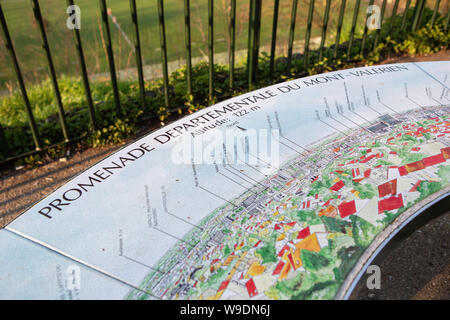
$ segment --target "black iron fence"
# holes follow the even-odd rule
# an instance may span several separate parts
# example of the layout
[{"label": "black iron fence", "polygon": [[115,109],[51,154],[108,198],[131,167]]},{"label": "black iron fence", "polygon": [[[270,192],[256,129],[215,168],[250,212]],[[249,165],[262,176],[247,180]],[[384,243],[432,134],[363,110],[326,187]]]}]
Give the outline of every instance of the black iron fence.
[{"label": "black iron fence", "polygon": [[[343,51],[348,57],[357,39],[360,43],[360,53],[365,54],[374,48],[379,41],[381,28],[374,32],[374,46],[367,48],[367,40],[369,31],[368,22],[370,14],[361,10],[361,0],[354,0],[351,23],[346,50],[338,50],[343,30],[344,15],[348,12],[349,3],[345,0],[321,0],[324,5],[320,44],[318,50],[319,60],[323,59],[327,35],[330,31],[329,24],[331,3],[335,1],[340,3],[339,8],[337,27],[335,31],[335,43],[333,47],[333,58],[337,59]],[[14,69],[34,142],[34,149],[19,155],[10,150],[3,129],[0,124],[0,146],[3,151],[2,163],[21,158],[43,150],[42,140],[35,120],[22,73],[8,28],[2,6],[0,1],[0,20],[2,35]],[[402,18],[400,29],[413,31],[420,25],[427,0],[390,0],[382,0],[379,15],[381,26],[389,22],[388,31],[393,29],[393,17],[398,16]],[[80,137],[72,137],[68,129],[66,115],[59,90],[57,75],[53,61],[41,8],[38,0],[30,0],[33,14],[40,36],[43,50],[47,61],[49,74],[53,88],[59,120],[64,140],[56,145],[76,141]],[[247,62],[248,89],[252,90],[257,80],[257,74],[260,51],[261,17],[263,0],[249,0]],[[109,21],[107,0],[98,0],[101,18],[108,64],[116,112],[120,116],[123,112],[120,99]],[[169,90],[169,80],[165,17],[163,0],[154,0],[158,10],[158,16],[164,98],[165,107],[170,111],[171,104]],[[73,28],[74,43],[79,63],[79,68],[84,89],[92,128],[97,128],[94,103],[92,98],[85,57],[79,29]],[[131,18],[134,34],[134,46],[141,106],[145,107],[146,101],[143,65],[136,0],[129,0]],[[210,102],[213,98],[214,75],[214,0],[207,0],[207,30],[209,78],[208,86]],[[187,94],[192,94],[192,52],[190,0],[184,0],[184,18]],[[235,76],[236,26],[236,0],[229,0],[230,13],[229,30],[229,86],[233,89]],[[307,69],[309,65],[310,42],[313,17],[317,0],[309,0],[309,6],[301,9],[307,15],[303,54],[303,68]],[[269,72],[272,77],[274,73],[280,0],[274,0],[270,49]],[[293,53],[298,5],[298,0],[291,0],[291,14],[286,65],[286,70],[290,70],[293,59]],[[356,39],[357,19],[363,15],[364,29],[361,37]],[[436,0],[432,9],[433,13],[430,23],[434,25],[441,1]],[[393,2],[390,20],[384,19],[388,2]],[[446,12],[445,29],[447,32],[450,14]],[[408,9],[413,9],[412,19],[407,18]],[[374,0],[362,0],[370,6],[374,4]],[[74,0],[67,0],[67,6],[75,5]],[[399,13],[400,2],[404,12]],[[448,12],[448,2],[446,6]]]}]

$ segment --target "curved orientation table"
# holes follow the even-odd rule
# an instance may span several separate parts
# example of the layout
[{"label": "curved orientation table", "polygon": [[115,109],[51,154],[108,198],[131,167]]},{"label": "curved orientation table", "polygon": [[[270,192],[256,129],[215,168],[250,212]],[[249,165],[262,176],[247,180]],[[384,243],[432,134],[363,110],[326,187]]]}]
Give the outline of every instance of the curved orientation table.
[{"label": "curved orientation table", "polygon": [[412,223],[430,219],[448,208],[450,184],[450,106],[449,87],[450,61],[373,66],[326,73],[274,85],[227,100],[183,118],[128,145],[77,176],[30,208],[0,231],[0,299],[347,299],[358,281],[376,256]]}]

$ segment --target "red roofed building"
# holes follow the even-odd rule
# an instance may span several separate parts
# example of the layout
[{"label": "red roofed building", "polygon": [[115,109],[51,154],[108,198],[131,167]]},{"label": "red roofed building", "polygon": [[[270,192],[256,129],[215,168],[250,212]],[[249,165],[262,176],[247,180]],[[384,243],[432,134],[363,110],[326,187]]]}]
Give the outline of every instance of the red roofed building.
[{"label": "red roofed building", "polygon": [[272,275],[276,275],[280,274],[280,273],[283,268],[285,264],[283,261],[279,261],[279,262],[276,267],[272,274]]},{"label": "red roofed building", "polygon": [[278,256],[281,257],[282,257],[285,251],[288,250],[289,250],[289,246],[288,245],[284,245],[282,249],[279,251]]},{"label": "red roofed building", "polygon": [[334,191],[339,191],[343,186],[344,188],[345,183],[341,180],[337,182],[331,187],[329,188]]},{"label": "red roofed building", "polygon": [[445,160],[446,158],[446,160],[450,159],[450,147],[445,147],[447,148],[443,148],[442,147],[441,152]]},{"label": "red roofed building", "polygon": [[413,192],[417,191],[417,189],[420,185],[422,181],[423,180],[418,180],[420,181],[417,181],[414,185],[409,191],[409,192]]},{"label": "red roofed building", "polygon": [[432,166],[437,164],[442,163],[446,161],[442,153],[435,155],[422,159],[423,162],[426,168],[427,167]]},{"label": "red roofed building", "polygon": [[360,161],[360,163],[366,163],[376,157],[376,156],[377,155],[373,154],[363,160]]},{"label": "red roofed building", "polygon": [[404,176],[408,174],[408,172],[405,167],[406,166],[402,166],[398,168],[398,169],[400,176]]},{"label": "red roofed building", "polygon": [[371,169],[370,168],[364,171],[364,176],[365,178],[369,178],[371,173]]},{"label": "red roofed building", "polygon": [[385,212],[383,211],[388,211],[398,209],[402,207],[403,207],[403,199],[402,194],[398,194],[400,195],[395,195],[391,197],[378,201],[378,212],[379,214]]},{"label": "red roofed building", "polygon": [[395,195],[397,192],[397,179],[392,179],[394,180],[389,181],[378,186],[379,196],[381,198],[385,197],[387,195]]},{"label": "red roofed building", "polygon": [[359,177],[361,174],[361,172],[359,168],[353,168],[352,171],[352,177],[355,178]]},{"label": "red roofed building", "polygon": [[425,167],[425,166],[422,160],[418,160],[420,161],[413,162],[405,165],[405,167],[408,173],[424,169]]},{"label": "red roofed building", "polygon": [[309,226],[305,228],[298,232],[297,239],[303,239],[308,236],[310,235],[310,230]]},{"label": "red roofed building", "polygon": [[252,297],[258,294],[256,287],[254,283],[253,279],[250,279],[250,280],[246,282],[246,286],[248,293],[249,297]]},{"label": "red roofed building", "polygon": [[338,207],[339,213],[342,219],[356,212],[356,207],[355,202],[353,199],[352,201],[346,202],[342,202]]},{"label": "red roofed building", "polygon": [[218,290],[218,292],[221,291],[225,290],[227,287],[230,281],[231,280],[226,280],[222,282]]}]

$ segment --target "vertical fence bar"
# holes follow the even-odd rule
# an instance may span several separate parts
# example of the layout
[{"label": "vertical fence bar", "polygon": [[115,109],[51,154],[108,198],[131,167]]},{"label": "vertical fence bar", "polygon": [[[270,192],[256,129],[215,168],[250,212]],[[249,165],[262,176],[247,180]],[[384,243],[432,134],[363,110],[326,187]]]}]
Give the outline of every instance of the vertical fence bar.
[{"label": "vertical fence bar", "polygon": [[275,56],[276,50],[276,46],[277,28],[278,20],[279,4],[279,0],[275,0],[274,5],[273,19],[272,28],[271,49],[269,70],[271,83],[273,83],[274,77]]},{"label": "vertical fence bar", "polygon": [[289,40],[288,48],[287,67],[287,73],[290,73],[292,58],[293,45],[295,29],[296,17],[297,8],[298,0],[293,0],[292,2],[291,17],[290,27]]},{"label": "vertical fence bar", "polygon": [[134,28],[135,39],[134,45],[135,51],[136,65],[137,69],[140,92],[142,106],[144,107],[146,106],[145,97],[145,88],[143,70],[142,58],[140,41],[139,30],[137,11],[136,4],[136,0],[130,0],[130,8],[132,21]]},{"label": "vertical fence bar", "polygon": [[107,56],[109,64],[110,73],[112,86],[114,97],[117,114],[121,116],[122,113],[120,101],[120,97],[119,93],[117,80],[115,66],[114,57],[110,32],[108,17],[107,9],[106,0],[99,0],[101,14],[102,18],[103,26],[105,30],[106,34],[105,41],[107,52]]},{"label": "vertical fence bar", "polygon": [[393,30],[392,29],[397,12],[399,3],[399,0],[396,0],[394,4],[394,6],[391,15],[390,22],[388,30],[388,34],[389,33]]},{"label": "vertical fence bar", "polygon": [[54,66],[46,34],[39,4],[37,0],[32,0],[32,6],[35,19],[38,25],[39,30],[41,35],[42,45],[45,52],[49,68],[50,76],[57,104],[57,108],[61,125],[64,138],[67,143],[69,141],[69,137],[67,125],[63,106],[59,89]]},{"label": "vertical fence bar", "polygon": [[184,0],[184,4],[185,38],[186,60],[186,65],[187,73],[186,71],[187,81],[187,90],[189,95],[192,95],[192,67],[191,44],[191,38],[190,15],[190,0]]},{"label": "vertical fence bar", "polygon": [[247,74],[248,76],[250,65],[250,57],[251,53],[252,31],[253,24],[252,22],[253,4],[253,0],[249,0],[249,10],[248,29],[248,34],[247,53]]},{"label": "vertical fence bar", "polygon": [[256,8],[255,19],[254,40],[254,51],[253,55],[254,55],[253,61],[254,65],[254,72],[252,76],[253,77],[253,81],[256,82],[257,81],[258,65],[259,52],[260,42],[261,18],[262,8],[262,0],[256,0]]},{"label": "vertical fence bar", "polygon": [[321,41],[319,51],[319,60],[320,62],[323,58],[323,51],[326,39],[327,28],[328,28],[329,15],[331,0],[327,0],[325,9],[322,27]]},{"label": "vertical fence bar", "polygon": [[351,51],[353,43],[355,30],[356,30],[356,26],[359,13],[360,5],[361,0],[356,0],[353,17],[352,21],[352,25],[350,33],[348,46],[347,55],[348,56],[347,59],[349,60],[351,55]]},{"label": "vertical fence bar", "polygon": [[[6,22],[2,7],[0,2],[0,22],[3,36],[5,43],[6,48],[10,55],[11,59],[13,63],[14,70],[18,81],[25,107],[29,124],[34,142],[36,150],[40,150],[41,147],[40,140],[37,128],[25,86],[23,78],[12,41],[9,32]],[[7,147],[6,140],[4,136],[3,129],[0,128],[0,138],[4,141],[0,141],[4,146],[6,154]]]},{"label": "vertical fence bar", "polygon": [[158,0],[158,19],[159,23],[160,37],[161,54],[162,62],[163,80],[164,90],[165,106],[168,110],[169,106],[169,91],[168,76],[167,53],[166,36],[165,32],[165,28],[164,9],[163,0]]},{"label": "vertical fence bar", "polygon": [[445,31],[449,30],[448,29],[450,18],[450,8],[448,8],[447,16],[445,24]]},{"label": "vertical fence bar", "polygon": [[402,18],[401,31],[404,31],[406,27],[407,15],[411,2],[411,0],[407,0],[405,7],[405,10],[404,10]]},{"label": "vertical fence bar", "polygon": [[252,78],[254,65],[253,59],[254,57],[254,50],[255,42],[254,44],[255,24],[256,4],[256,0],[250,0],[250,10],[251,10],[249,14],[249,31],[248,38],[249,42],[248,45],[249,45],[247,58],[248,62],[247,76],[249,89],[251,89],[253,85],[253,76]]},{"label": "vertical fence bar", "polygon": [[314,12],[314,6],[315,2],[314,0],[310,0],[309,10],[308,15],[307,26],[305,38],[304,59],[304,66],[303,66],[305,70],[307,69],[309,62],[309,48],[311,32],[312,23]]},{"label": "vertical fence bar", "polygon": [[334,56],[333,54],[334,59],[336,59],[339,45],[341,31],[342,29],[343,20],[345,11],[346,1],[347,0],[342,0],[340,8],[340,11],[338,21],[336,36],[336,39],[334,51]]},{"label": "vertical fence bar", "polygon": [[[376,31],[375,39],[374,40],[373,49],[375,49],[378,44],[381,31],[381,30],[383,23],[384,16],[386,7],[386,0],[383,0],[382,6],[380,14],[380,29],[379,27]],[[392,20],[391,21],[392,23]]]},{"label": "vertical fence bar", "polygon": [[229,55],[230,53],[229,60],[229,85],[230,89],[234,89],[234,76],[235,54],[235,36],[236,14],[236,0],[231,0],[230,24],[230,46]]},{"label": "vertical fence bar", "polygon": [[1,124],[0,125],[0,147],[2,148],[4,156],[2,157],[5,159],[7,158],[9,153],[9,149],[5,136],[3,128]]},{"label": "vertical fence bar", "polygon": [[413,33],[415,31],[418,25],[422,6],[423,6],[424,0],[417,0],[416,3],[414,10],[413,20],[412,29]]},{"label": "vertical fence bar", "polygon": [[[87,72],[86,64],[80,36],[80,31],[76,27],[73,28],[74,40],[81,71],[81,75],[86,98],[88,105],[88,109],[92,127],[95,130],[97,127],[94,108]],[[67,0],[67,6],[73,6],[74,4],[73,0]]]},{"label": "vertical fence bar", "polygon": [[252,17],[253,15],[252,39],[251,46],[252,50],[251,55],[251,70],[249,74],[249,87],[252,89],[256,81],[258,64],[259,46],[260,37],[261,15],[261,10],[262,0],[254,0],[255,2],[253,5],[253,12]]},{"label": "vertical fence bar", "polygon": [[[369,17],[369,16],[366,12],[366,16],[364,30],[361,44],[361,48],[360,53],[363,57],[364,54],[364,51],[365,45],[367,38],[368,28],[367,24]],[[372,6],[374,4],[374,0],[370,0],[368,7]]]},{"label": "vertical fence bar", "polygon": [[440,1],[442,0],[436,0],[436,1],[435,5],[434,10],[431,21],[431,25],[434,26],[436,17],[439,9]]},{"label": "vertical fence bar", "polygon": [[208,38],[209,60],[209,102],[212,103],[213,92],[214,60],[214,36],[213,32],[214,32],[213,26],[214,22],[214,4],[213,0],[208,0]]},{"label": "vertical fence bar", "polygon": [[419,19],[418,20],[418,25],[416,26],[420,26],[422,19],[424,10],[426,6],[426,0],[423,0],[423,3],[420,9]]}]

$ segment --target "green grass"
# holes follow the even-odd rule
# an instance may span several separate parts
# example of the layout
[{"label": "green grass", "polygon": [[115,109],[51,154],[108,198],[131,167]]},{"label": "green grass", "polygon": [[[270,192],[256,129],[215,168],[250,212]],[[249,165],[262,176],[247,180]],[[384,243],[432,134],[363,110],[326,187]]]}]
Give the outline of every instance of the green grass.
[{"label": "green grass", "polygon": [[[39,83],[48,76],[46,59],[40,44],[40,36],[32,12],[29,0],[2,0],[2,5],[23,73],[27,82]],[[56,69],[59,75],[79,75],[78,62],[73,41],[73,34],[66,26],[66,0],[39,0]],[[103,41],[105,34],[102,35],[98,0],[75,0],[81,9],[81,34],[89,75],[109,72]],[[161,60],[157,0],[137,0],[138,15],[144,65],[160,64]],[[185,59],[184,32],[184,0],[164,0],[168,61]],[[207,0],[191,0],[191,23],[192,51],[193,57],[207,57],[207,47],[208,28],[207,21]],[[230,0],[215,0],[214,5],[214,47],[215,53],[227,52],[229,40],[227,7]],[[133,52],[121,33],[110,20],[110,28],[117,70],[135,67],[135,58]],[[236,50],[247,49],[247,44],[249,0],[241,0],[237,2],[236,19]],[[134,36],[128,0],[108,0],[107,4],[129,39],[133,40]],[[286,52],[289,34],[290,16],[292,0],[281,0],[279,13],[277,37],[277,46]],[[0,93],[16,87],[15,76],[6,50],[0,50]],[[273,9],[273,1],[264,1],[262,11],[261,46],[270,45],[272,29]],[[309,0],[299,0],[298,5],[295,34],[295,41],[304,40]],[[340,1],[332,1],[327,38],[327,44],[334,44]],[[324,8],[324,1],[316,1],[312,32],[312,37],[320,37]],[[341,42],[347,40],[353,15],[354,1],[347,1]],[[363,1],[361,5],[356,33],[360,34],[363,29],[367,4]],[[0,46],[3,46],[3,39],[0,39]]]},{"label": "green grass", "polygon": [[[135,133],[152,118],[158,117],[163,122],[169,114],[165,106],[161,80],[146,81],[146,109],[141,106],[139,100],[139,90],[137,80],[119,81],[120,98],[124,114],[121,118],[116,117],[112,89],[109,81],[91,81],[92,96],[95,104],[96,118],[99,128],[96,132],[91,129],[84,90],[79,77],[73,76],[60,76],[58,82],[66,114],[71,138],[87,136],[84,140],[88,146],[96,146],[121,142]],[[279,59],[275,66],[274,81],[277,83],[307,75],[363,65],[371,65],[391,55],[434,53],[449,46],[450,36],[443,28],[445,21],[439,16],[435,26],[422,26],[415,32],[390,32],[382,30],[379,45],[364,57],[359,55],[360,39],[354,41],[354,53],[347,60],[345,43],[338,59],[332,59],[334,48],[329,46],[324,53],[324,59],[319,61],[317,51],[310,51],[310,67],[305,71],[302,58],[293,60],[291,70],[286,70],[286,59]],[[20,91],[16,91],[0,98],[0,124],[4,129],[10,152],[0,149],[0,160],[32,150],[33,142]],[[30,102],[44,146],[50,146],[63,140],[51,83],[47,78],[38,84],[27,86]],[[170,74],[170,103],[172,108],[185,107],[189,113],[208,106],[208,64],[203,62],[193,66],[193,90],[192,97],[187,96],[186,71],[185,66]],[[229,90],[228,66],[216,63],[214,73],[214,102],[249,91],[245,61],[238,65],[235,74],[235,90]],[[254,89],[270,85],[269,58],[263,53],[259,57],[258,72],[258,80]],[[432,12],[428,10],[424,11],[423,25],[430,19]],[[373,48],[373,32],[368,38],[366,48]],[[397,17],[395,24],[401,23],[401,17]],[[52,150],[53,155],[57,156],[58,150]],[[407,15],[412,15],[412,9]]]}]

